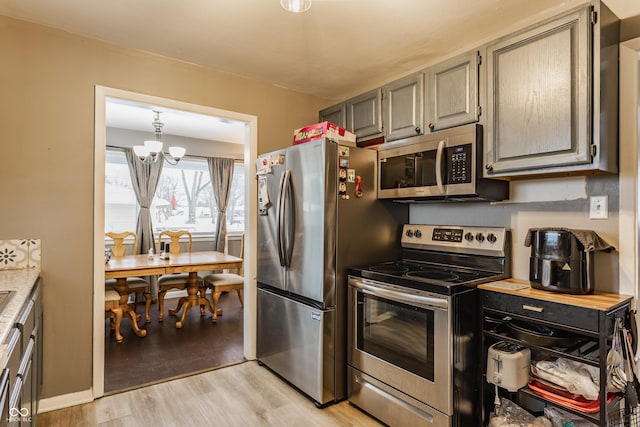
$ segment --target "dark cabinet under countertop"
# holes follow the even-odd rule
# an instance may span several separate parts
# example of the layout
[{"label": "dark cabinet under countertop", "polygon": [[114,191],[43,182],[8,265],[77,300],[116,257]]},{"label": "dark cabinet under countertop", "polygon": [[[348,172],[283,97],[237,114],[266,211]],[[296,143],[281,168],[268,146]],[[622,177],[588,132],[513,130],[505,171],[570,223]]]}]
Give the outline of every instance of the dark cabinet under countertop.
[{"label": "dark cabinet under countertop", "polygon": [[[14,325],[11,329],[5,342],[7,357],[7,363],[0,377],[0,403],[2,407],[3,415],[0,420],[0,426],[35,426],[42,385],[42,336],[43,316],[41,279],[38,279],[21,309]],[[8,416],[3,414],[6,409]]]},{"label": "dark cabinet under countertop", "polygon": [[[536,394],[528,385],[513,393],[500,388],[500,394],[536,415],[547,405],[554,406],[579,416],[599,426],[607,426],[611,417],[619,413],[622,397],[617,395],[611,402],[607,402],[606,386],[607,382],[606,358],[609,349],[616,319],[629,322],[631,296],[597,292],[589,295],[573,295],[556,293],[530,288],[515,290],[490,284],[480,285],[482,341],[482,372],[484,425],[487,425],[494,404],[495,386],[487,381],[486,374],[488,361],[487,352],[490,346],[499,341],[521,345],[531,350],[532,358],[542,358],[552,360],[561,357],[599,368],[600,392],[598,412],[588,413],[572,409]],[[552,328],[561,335],[571,337],[570,344],[557,342],[550,344],[516,334],[512,328],[507,327],[509,322],[518,322],[536,327]],[[508,279],[509,284],[528,284],[528,282]]]}]

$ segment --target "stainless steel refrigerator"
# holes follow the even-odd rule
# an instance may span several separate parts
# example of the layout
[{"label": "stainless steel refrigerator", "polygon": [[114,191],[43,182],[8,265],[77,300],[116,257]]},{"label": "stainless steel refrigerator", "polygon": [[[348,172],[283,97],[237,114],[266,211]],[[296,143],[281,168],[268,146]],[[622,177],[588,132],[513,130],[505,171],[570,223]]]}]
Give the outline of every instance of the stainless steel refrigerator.
[{"label": "stainless steel refrigerator", "polygon": [[311,398],[319,406],[344,399],[346,395],[346,312],[347,290],[346,267],[386,260],[397,254],[402,223],[407,222],[407,207],[376,200],[376,150],[342,146],[330,140],[320,139],[260,156],[258,176],[259,200],[257,269],[258,292],[257,321],[257,356],[258,360]]}]

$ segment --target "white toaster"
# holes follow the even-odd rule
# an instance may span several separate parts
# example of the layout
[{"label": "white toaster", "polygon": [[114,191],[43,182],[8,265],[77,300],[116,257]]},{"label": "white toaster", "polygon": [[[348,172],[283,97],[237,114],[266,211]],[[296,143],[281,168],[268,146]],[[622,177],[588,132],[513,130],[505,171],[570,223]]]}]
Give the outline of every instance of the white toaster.
[{"label": "white toaster", "polygon": [[522,346],[501,341],[494,344],[488,349],[487,368],[487,382],[494,384],[511,392],[514,392],[523,387],[528,383],[529,379],[531,353],[529,349]]}]

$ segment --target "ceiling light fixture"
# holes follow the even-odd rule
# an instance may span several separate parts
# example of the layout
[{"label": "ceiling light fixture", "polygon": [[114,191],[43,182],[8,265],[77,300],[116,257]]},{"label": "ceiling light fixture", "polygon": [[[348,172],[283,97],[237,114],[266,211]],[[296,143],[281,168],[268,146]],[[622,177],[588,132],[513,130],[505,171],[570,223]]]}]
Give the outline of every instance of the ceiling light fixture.
[{"label": "ceiling light fixture", "polygon": [[169,147],[169,153],[168,155],[162,152],[163,144],[161,140],[162,128],[164,125],[160,120],[160,112],[153,109],[154,115],[154,120],[152,124],[155,130],[155,140],[150,140],[144,141],[143,145],[135,145],[133,148],[134,152],[142,162],[149,163],[157,161],[160,153],[169,164],[176,165],[185,154],[186,149],[182,147]]},{"label": "ceiling light fixture", "polygon": [[310,9],[312,3],[311,0],[280,0],[281,5],[286,11],[297,13],[304,12]]}]

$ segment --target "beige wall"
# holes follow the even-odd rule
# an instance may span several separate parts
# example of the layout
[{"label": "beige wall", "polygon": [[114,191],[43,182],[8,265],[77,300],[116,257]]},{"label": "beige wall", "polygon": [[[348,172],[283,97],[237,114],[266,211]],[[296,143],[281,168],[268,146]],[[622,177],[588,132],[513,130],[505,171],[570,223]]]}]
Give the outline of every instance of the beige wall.
[{"label": "beige wall", "polygon": [[258,116],[258,152],[264,152],[289,145],[293,129],[317,121],[317,112],[327,101],[258,82],[241,78],[158,56],[122,48],[0,16],[0,143],[3,160],[0,170],[0,237],[5,239],[31,237],[42,238],[45,317],[44,346],[44,398],[87,390],[92,386],[92,290],[94,122],[94,85],[100,85]]},{"label": "beige wall", "polygon": [[[567,183],[567,179],[559,178],[549,178],[532,184],[532,191],[541,193],[537,201],[515,203],[511,200],[505,202],[491,203],[412,205],[409,220],[414,223],[425,223],[508,227],[511,232],[511,276],[528,281],[531,248],[523,246],[529,228],[556,227],[593,230],[608,243],[619,249],[620,247],[618,198],[619,194],[618,176],[606,174],[574,179],[577,183],[584,182],[584,194],[577,198],[569,199],[562,189]],[[635,284],[627,283],[619,283],[619,250],[610,253],[598,252],[594,254],[594,286],[597,291],[635,294]],[[609,219],[594,220],[589,218],[589,196],[608,196]],[[521,184],[515,180],[511,185],[511,193],[514,194],[514,185]],[[559,190],[551,198],[551,187]]]}]

